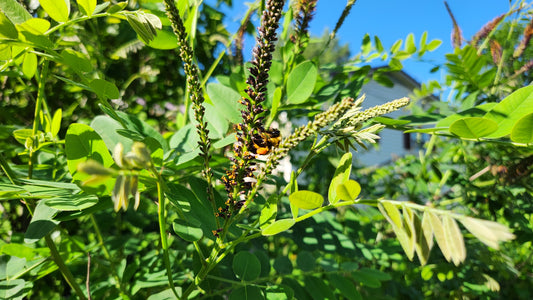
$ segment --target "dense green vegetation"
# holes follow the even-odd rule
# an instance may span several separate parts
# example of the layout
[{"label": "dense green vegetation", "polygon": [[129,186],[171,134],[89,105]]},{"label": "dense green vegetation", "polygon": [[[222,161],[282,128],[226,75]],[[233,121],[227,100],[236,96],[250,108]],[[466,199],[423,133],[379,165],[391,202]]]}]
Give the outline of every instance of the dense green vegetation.
[{"label": "dense green vegetation", "polygon": [[[236,33],[228,32],[220,5],[232,6],[232,1],[106,1],[86,0],[67,1],[41,0],[36,8],[30,1],[5,0],[0,3],[0,210],[0,299],[233,299],[494,298],[527,299],[532,297],[533,173],[533,88],[530,84],[533,53],[528,45],[533,31],[530,3],[518,0],[507,13],[497,17],[467,42],[456,25],[453,50],[442,67],[448,73],[444,82],[430,81],[414,92],[412,99],[402,98],[369,109],[360,90],[370,79],[390,87],[388,73],[401,70],[404,59],[419,59],[442,42],[411,34],[386,48],[377,36],[364,35],[360,52],[351,57],[335,36],[355,2],[349,0],[332,33],[316,39],[306,31],[315,13],[315,0],[252,2]],[[424,142],[418,156],[405,156],[383,167],[361,168],[356,154],[375,142],[384,126],[416,135]],[[386,118],[386,114],[408,105],[412,114],[398,119]],[[253,53],[244,55],[243,41],[247,35],[257,38]],[[372,70],[375,61],[388,67]],[[433,101],[433,94],[447,101]]]}]

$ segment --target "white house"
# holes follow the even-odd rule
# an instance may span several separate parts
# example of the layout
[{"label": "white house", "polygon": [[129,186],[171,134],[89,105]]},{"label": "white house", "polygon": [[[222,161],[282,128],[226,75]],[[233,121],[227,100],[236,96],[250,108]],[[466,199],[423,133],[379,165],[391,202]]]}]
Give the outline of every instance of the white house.
[{"label": "white house", "polygon": [[[378,134],[381,138],[375,147],[369,144],[368,150],[358,148],[358,152],[353,154],[359,164],[365,166],[372,166],[385,164],[396,158],[409,154],[416,154],[420,148],[420,144],[415,141],[415,134],[405,134],[401,131],[386,128]],[[362,87],[362,93],[366,94],[366,98],[363,104],[363,109],[383,104],[389,101],[409,96],[415,88],[419,88],[420,84],[409,75],[403,71],[399,71],[385,74],[394,82],[394,87],[386,87],[374,81],[371,81]],[[406,108],[384,115],[395,119],[401,116],[410,114]]]}]

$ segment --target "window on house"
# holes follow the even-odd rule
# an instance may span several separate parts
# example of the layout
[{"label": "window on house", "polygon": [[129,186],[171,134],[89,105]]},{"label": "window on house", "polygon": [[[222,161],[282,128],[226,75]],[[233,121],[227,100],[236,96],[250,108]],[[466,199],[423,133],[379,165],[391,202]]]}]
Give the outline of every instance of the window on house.
[{"label": "window on house", "polygon": [[410,133],[404,133],[403,136],[403,146],[405,150],[411,150],[411,137]]}]

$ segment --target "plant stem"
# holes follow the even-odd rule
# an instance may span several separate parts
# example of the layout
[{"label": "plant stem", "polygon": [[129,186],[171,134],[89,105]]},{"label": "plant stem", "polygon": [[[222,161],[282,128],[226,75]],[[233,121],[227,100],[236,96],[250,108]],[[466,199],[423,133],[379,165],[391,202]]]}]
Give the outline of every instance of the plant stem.
[{"label": "plant stem", "polygon": [[157,190],[159,203],[158,208],[158,215],[160,231],[161,244],[164,254],[164,262],[166,267],[169,284],[172,291],[178,300],[180,298],[175,288],[175,287],[172,275],[172,271],[170,265],[170,257],[168,249],[168,242],[166,233],[165,212],[166,200],[165,196],[163,192],[161,179],[159,176],[157,183]]},{"label": "plant stem", "polygon": [[49,234],[45,236],[45,240],[48,247],[49,247],[51,256],[54,261],[55,262],[64,278],[72,289],[74,290],[76,294],[79,299],[86,300],[87,298],[83,292],[80,287],[76,282],[73,275],[67,267],[60,255],[54,243]]}]

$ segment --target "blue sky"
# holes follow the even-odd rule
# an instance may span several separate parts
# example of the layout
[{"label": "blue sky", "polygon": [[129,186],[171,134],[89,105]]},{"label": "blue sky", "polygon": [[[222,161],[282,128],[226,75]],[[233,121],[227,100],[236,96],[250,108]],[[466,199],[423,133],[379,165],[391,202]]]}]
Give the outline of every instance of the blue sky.
[{"label": "blue sky", "polygon": [[[445,53],[452,52],[451,39],[452,22],[446,10],[443,0],[357,0],[343,26],[337,35],[342,44],[348,43],[353,54],[357,53],[361,44],[361,40],[366,33],[378,36],[386,48],[391,46],[397,39],[404,39],[410,33],[414,33],[416,43],[424,31],[428,31],[428,40],[439,39],[444,41],[438,50],[423,57],[436,63],[443,63]],[[465,38],[468,39],[478,31],[482,26],[495,17],[508,11],[511,5],[508,0],[448,0],[448,4],[452,10]],[[312,34],[320,36],[326,28],[333,29],[347,1],[343,0],[318,0],[317,9],[315,16],[311,23],[310,30]],[[411,60],[404,62],[405,71],[419,82],[425,82],[429,79],[440,79],[443,75],[442,71],[434,74],[429,74],[432,64]],[[229,30],[234,31],[248,7],[243,0],[234,0],[233,12],[229,12],[227,21]]]}]

